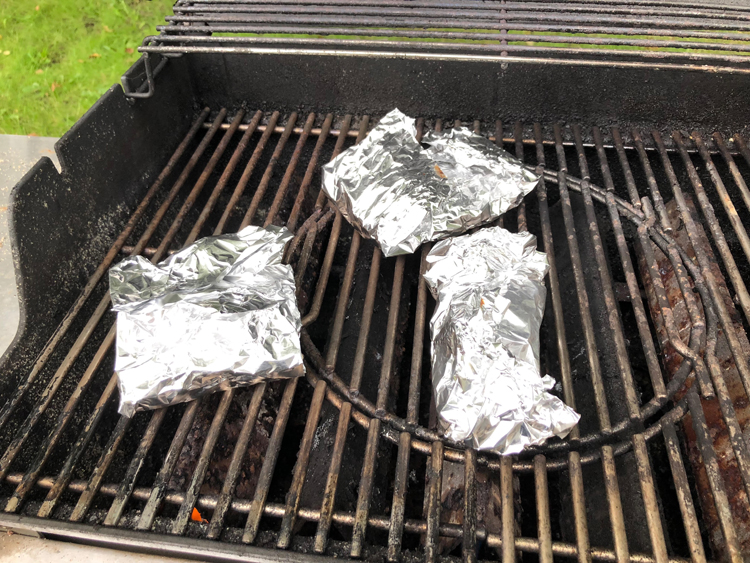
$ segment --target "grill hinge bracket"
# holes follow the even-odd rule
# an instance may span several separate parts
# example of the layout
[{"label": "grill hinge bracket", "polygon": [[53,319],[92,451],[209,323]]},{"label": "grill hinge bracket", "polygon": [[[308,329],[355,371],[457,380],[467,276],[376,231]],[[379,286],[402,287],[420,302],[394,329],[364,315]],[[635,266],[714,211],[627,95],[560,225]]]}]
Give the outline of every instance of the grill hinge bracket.
[{"label": "grill hinge bracket", "polygon": [[[152,97],[155,92],[155,77],[159,74],[166,64],[169,58],[165,56],[161,56],[159,61],[154,68],[153,63],[153,58],[148,53],[144,53],[136,63],[126,74],[122,75],[121,80],[122,89],[129,102],[134,103],[136,99],[143,99]],[[145,79],[141,83],[134,87],[133,82],[135,81],[132,74],[137,64],[142,64],[145,75]],[[139,73],[138,79],[144,74]]]}]

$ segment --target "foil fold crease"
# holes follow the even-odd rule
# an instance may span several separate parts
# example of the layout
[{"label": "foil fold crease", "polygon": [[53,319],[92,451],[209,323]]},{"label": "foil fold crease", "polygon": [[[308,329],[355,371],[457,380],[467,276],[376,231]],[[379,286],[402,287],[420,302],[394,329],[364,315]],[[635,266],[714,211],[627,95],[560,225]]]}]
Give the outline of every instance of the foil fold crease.
[{"label": "foil fold crease", "polygon": [[292,268],[282,263],[283,249],[293,235],[285,228],[272,226],[265,228],[249,226],[237,233],[201,239],[158,264],[153,264],[139,255],[127,258],[109,270],[110,292],[117,321],[115,370],[120,394],[120,413],[129,417],[139,410],[152,409],[187,401],[221,389],[253,384],[261,380],[301,376],[304,372],[299,336],[301,323]]},{"label": "foil fold crease", "polygon": [[456,234],[491,221],[518,204],[538,183],[539,177],[524,167],[521,162],[483,137],[462,127],[442,132],[428,132],[421,141],[430,146],[424,149],[416,137],[415,120],[395,109],[383,117],[363,141],[349,148],[323,167],[322,187],[346,219],[365,236],[376,241],[386,257],[413,253],[421,244]]},{"label": "foil fold crease", "polygon": [[526,232],[515,234],[500,227],[491,227],[468,235],[447,239],[437,243],[428,253],[425,280],[437,303],[431,322],[432,362],[432,381],[441,432],[455,441],[465,441],[472,447],[506,455],[518,453],[527,446],[539,445],[552,436],[565,437],[581,417],[560,399],[548,392],[556,382],[550,375],[540,376],[539,331],[543,316],[546,296],[544,278],[549,268],[545,253],[536,250],[536,237]]}]

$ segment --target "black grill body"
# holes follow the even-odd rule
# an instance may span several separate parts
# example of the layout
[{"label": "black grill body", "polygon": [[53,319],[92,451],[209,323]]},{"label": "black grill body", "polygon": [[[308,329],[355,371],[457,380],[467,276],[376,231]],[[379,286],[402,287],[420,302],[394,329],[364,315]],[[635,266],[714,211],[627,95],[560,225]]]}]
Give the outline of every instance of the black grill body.
[{"label": "black grill body", "polygon": [[[29,529],[57,538],[213,560],[313,560],[321,556],[375,560],[592,560],[657,562],[739,560],[750,552],[750,453],[742,435],[750,421],[747,387],[750,243],[744,226],[750,218],[750,154],[745,143],[750,125],[750,67],[744,54],[750,10],[689,4],[401,1],[311,2],[180,1],[160,35],[144,39],[141,58],[56,145],[63,172],[43,158],[12,191],[12,240],[21,304],[21,329],[0,363],[0,526]],[[430,399],[428,322],[434,306],[420,277],[422,254],[385,260],[371,242],[360,238],[319,192],[320,166],[363,137],[381,115],[396,107],[419,118],[419,130],[468,125],[538,169],[545,181],[503,220],[504,227],[533,232],[553,263],[542,335],[543,368],[560,380],[560,394],[583,414],[571,438],[505,458],[467,450],[438,436]],[[296,270],[308,377],[224,393],[185,405],[120,419],[112,375],[114,315],[108,310],[108,266],[132,252],[157,260],[197,238],[252,225],[285,224],[296,233],[287,256]],[[688,52],[671,46],[680,40],[709,46]],[[631,49],[606,51],[597,42]]]}]

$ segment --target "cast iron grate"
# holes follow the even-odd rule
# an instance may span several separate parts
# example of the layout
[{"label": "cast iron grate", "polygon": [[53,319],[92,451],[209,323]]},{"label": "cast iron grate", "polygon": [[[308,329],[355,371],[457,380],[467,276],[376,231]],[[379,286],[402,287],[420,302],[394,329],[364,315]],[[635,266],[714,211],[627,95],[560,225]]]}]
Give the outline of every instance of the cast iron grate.
[{"label": "cast iron grate", "polygon": [[[373,244],[355,233],[319,192],[319,166],[368,133],[368,117],[237,113],[230,121],[223,108],[207,123],[208,107],[199,116],[34,366],[3,399],[0,473],[5,525],[14,512],[40,530],[76,539],[94,535],[124,546],[146,546],[169,553],[204,553],[227,558],[272,556],[244,545],[371,559],[551,560],[555,557],[624,561],[739,560],[746,552],[750,459],[742,431],[747,422],[747,326],[750,310],[745,282],[750,247],[743,223],[750,210],[746,183],[750,155],[743,139],[673,135],[676,151],[667,151],[658,132],[648,141],[634,132],[592,130],[593,145],[584,145],[580,127],[570,126],[574,143],[563,143],[564,125],[472,124],[545,174],[544,180],[521,207],[502,218],[507,228],[533,231],[552,262],[543,335],[543,368],[560,380],[560,394],[584,415],[570,439],[504,458],[474,452],[439,438],[430,404],[428,320],[433,306],[419,275],[422,255],[384,260]],[[296,267],[308,377],[235,390],[184,405],[124,418],[117,416],[112,361],[114,327],[104,275],[121,254],[141,253],[156,261],[201,236],[269,223],[286,225],[296,233],[286,256]],[[419,131],[445,122],[418,120]]]}]

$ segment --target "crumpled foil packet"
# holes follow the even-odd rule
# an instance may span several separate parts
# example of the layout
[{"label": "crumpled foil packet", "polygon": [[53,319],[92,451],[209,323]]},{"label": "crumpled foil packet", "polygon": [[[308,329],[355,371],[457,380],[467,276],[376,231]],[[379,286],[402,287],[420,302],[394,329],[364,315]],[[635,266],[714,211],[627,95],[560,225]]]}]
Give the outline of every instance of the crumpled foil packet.
[{"label": "crumpled foil packet", "polygon": [[296,302],[294,274],[291,267],[281,263],[284,247],[293,236],[286,228],[271,226],[264,228],[249,226],[238,233],[201,239],[156,265],[140,256],[129,257],[110,269],[110,291],[114,310],[118,312],[115,367],[120,394],[120,413],[131,417],[135,412],[191,400],[217,390],[256,383],[260,380],[299,376],[304,373],[299,337],[301,322]]},{"label": "crumpled foil packet", "polygon": [[539,177],[523,167],[521,162],[486,139],[464,128],[426,134],[423,141],[431,146],[425,150],[416,138],[415,121],[396,109],[387,114],[362,142],[346,150],[323,168],[323,190],[330,197],[347,220],[365,236],[376,240],[386,257],[412,253],[423,243],[459,233],[492,220],[518,204],[538,183]]},{"label": "crumpled foil packet", "polygon": [[539,331],[543,316],[546,296],[544,277],[549,269],[545,253],[536,250],[536,237],[526,232],[515,234],[499,227],[480,230],[470,235],[447,239],[436,244],[428,254],[425,280],[438,303],[431,321],[432,359],[432,376],[436,407],[442,433],[456,441],[468,441],[472,447],[507,455],[517,453],[527,446],[540,444],[552,436],[564,437],[579,420],[579,415],[561,400],[548,392],[556,383],[551,376],[540,377],[539,348]]}]

